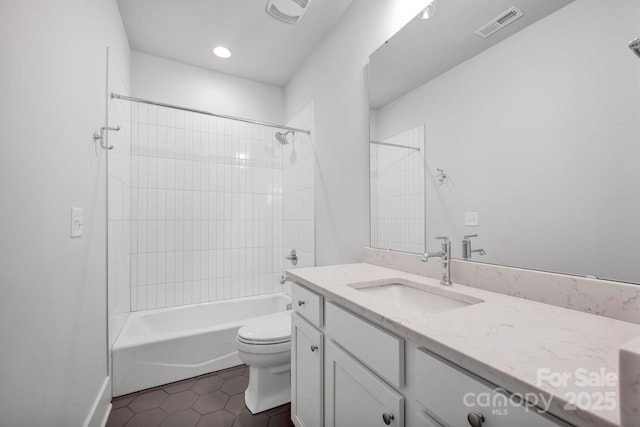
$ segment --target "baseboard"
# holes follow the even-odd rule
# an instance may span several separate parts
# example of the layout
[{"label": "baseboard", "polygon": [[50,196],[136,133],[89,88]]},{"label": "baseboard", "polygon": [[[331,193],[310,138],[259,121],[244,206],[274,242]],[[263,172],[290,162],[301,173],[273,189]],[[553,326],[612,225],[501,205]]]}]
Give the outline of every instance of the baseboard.
[{"label": "baseboard", "polygon": [[82,427],[104,427],[106,424],[112,407],[111,402],[111,377],[106,377],[100,390],[98,393],[90,411]]}]

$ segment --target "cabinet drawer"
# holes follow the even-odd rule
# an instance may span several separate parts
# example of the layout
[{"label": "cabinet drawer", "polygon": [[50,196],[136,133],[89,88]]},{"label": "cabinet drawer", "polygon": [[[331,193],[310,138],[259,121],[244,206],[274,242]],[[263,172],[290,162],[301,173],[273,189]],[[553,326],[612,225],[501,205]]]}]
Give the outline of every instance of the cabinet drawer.
[{"label": "cabinet drawer", "polygon": [[325,332],[343,348],[374,372],[387,380],[398,388],[404,387],[404,341],[400,338],[395,336],[348,312],[332,303],[326,303],[325,323]]},{"label": "cabinet drawer", "polygon": [[548,415],[542,415],[538,413],[536,408],[512,403],[506,391],[500,389],[436,356],[429,353],[423,349],[416,349],[416,380],[417,401],[424,406],[427,413],[444,425],[455,427],[470,426],[467,417],[470,413],[480,414],[484,417],[485,421],[482,425],[497,427],[525,426],[530,427],[549,427],[568,426]]},{"label": "cabinet drawer", "polygon": [[303,287],[296,283],[292,283],[292,303],[294,311],[317,327],[321,327],[323,323],[323,309],[322,304],[323,298],[319,295]]}]

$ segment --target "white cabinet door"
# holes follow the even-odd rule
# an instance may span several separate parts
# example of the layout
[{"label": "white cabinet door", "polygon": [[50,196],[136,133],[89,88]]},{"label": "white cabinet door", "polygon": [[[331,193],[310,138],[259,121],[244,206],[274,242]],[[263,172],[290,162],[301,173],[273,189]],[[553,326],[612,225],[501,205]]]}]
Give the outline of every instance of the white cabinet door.
[{"label": "white cabinet door", "polygon": [[292,313],[292,389],[291,408],[292,420],[297,427],[322,427],[323,407],[323,334],[297,314]]},{"label": "white cabinet door", "polygon": [[418,421],[417,420],[417,425],[421,427],[444,427],[424,412],[420,411],[417,415]]},{"label": "white cabinet door", "polygon": [[325,349],[325,427],[370,427],[390,425],[396,427],[404,427],[404,398],[381,380],[349,356],[332,342],[327,341]]}]

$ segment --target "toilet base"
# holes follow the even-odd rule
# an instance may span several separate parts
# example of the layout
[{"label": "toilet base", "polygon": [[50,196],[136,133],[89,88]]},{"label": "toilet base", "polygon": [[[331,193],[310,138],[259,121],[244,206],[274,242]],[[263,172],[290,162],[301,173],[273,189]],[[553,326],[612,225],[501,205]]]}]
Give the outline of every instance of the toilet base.
[{"label": "toilet base", "polygon": [[291,369],[289,364],[273,367],[262,367],[250,366],[249,379],[249,385],[245,392],[245,403],[249,410],[254,414],[285,404],[291,401]]}]

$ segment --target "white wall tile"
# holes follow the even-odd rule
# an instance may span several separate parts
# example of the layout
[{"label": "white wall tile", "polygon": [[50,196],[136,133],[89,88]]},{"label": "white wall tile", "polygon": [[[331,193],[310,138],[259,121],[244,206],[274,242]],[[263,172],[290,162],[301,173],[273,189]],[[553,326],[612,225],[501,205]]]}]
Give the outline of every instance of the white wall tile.
[{"label": "white wall tile", "polygon": [[[113,240],[129,242],[125,253],[131,263],[125,274],[131,286],[131,310],[144,310],[280,291],[279,277],[288,266],[283,262],[284,244],[295,245],[304,266],[314,266],[313,229],[313,151],[311,139],[305,135],[296,135],[294,156],[292,145],[282,146],[275,141],[273,129],[166,109],[137,106],[133,134],[135,154],[129,166],[133,188],[130,192],[122,184],[110,193],[110,199],[129,202],[112,206],[112,216],[122,218],[128,215],[136,219],[126,231],[121,226],[113,236]],[[295,117],[296,126],[312,128],[312,106]]]}]

